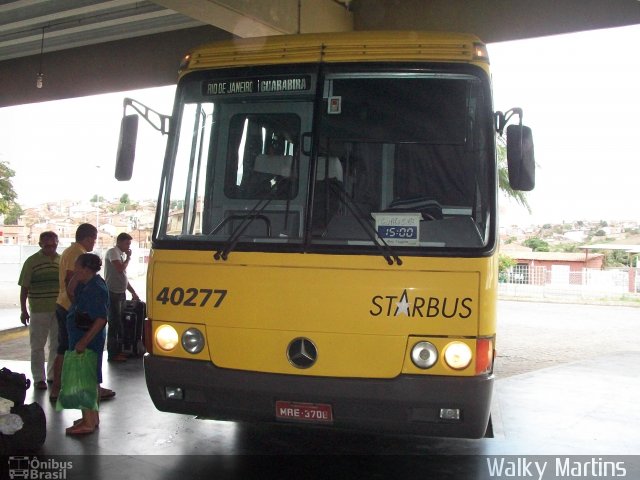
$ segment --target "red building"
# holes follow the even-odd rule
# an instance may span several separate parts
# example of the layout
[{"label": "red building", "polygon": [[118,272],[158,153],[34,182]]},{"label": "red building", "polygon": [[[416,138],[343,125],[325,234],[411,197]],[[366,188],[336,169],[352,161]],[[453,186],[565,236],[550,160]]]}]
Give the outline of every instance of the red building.
[{"label": "red building", "polygon": [[535,284],[557,283],[582,284],[583,280],[582,275],[585,269],[603,269],[604,254],[600,253],[580,252],[576,253],[554,252],[510,251],[505,253],[516,261],[516,265],[513,269],[518,278],[513,279],[516,283]]}]

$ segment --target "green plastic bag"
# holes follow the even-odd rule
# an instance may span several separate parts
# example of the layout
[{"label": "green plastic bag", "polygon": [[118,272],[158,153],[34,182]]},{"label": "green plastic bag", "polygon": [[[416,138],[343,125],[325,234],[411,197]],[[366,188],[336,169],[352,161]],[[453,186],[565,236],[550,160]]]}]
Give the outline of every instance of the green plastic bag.
[{"label": "green plastic bag", "polygon": [[56,409],[59,411],[63,409],[87,409],[97,411],[98,407],[97,370],[97,353],[87,348],[83,353],[78,353],[74,350],[65,352],[62,374],[62,387],[57,400]]}]

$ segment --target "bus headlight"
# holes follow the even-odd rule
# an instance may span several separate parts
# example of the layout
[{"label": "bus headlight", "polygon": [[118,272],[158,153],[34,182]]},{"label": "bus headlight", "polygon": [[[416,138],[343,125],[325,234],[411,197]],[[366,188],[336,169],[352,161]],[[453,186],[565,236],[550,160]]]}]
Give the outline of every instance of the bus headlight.
[{"label": "bus headlight", "polygon": [[415,343],[411,353],[411,359],[416,366],[422,369],[427,369],[432,367],[436,362],[438,358],[438,352],[435,346],[431,343],[426,341]]},{"label": "bus headlight", "polygon": [[205,343],[203,334],[196,328],[189,328],[183,333],[181,341],[183,348],[188,352],[192,354],[196,354],[202,351]]},{"label": "bus headlight", "polygon": [[447,365],[453,369],[457,370],[461,370],[465,368],[470,364],[473,355],[470,347],[466,344],[459,341],[450,342],[445,348],[444,353],[444,358]]},{"label": "bus headlight", "polygon": [[167,325],[162,325],[156,330],[155,335],[155,339],[156,343],[162,350],[169,351],[173,349],[178,345],[179,339],[178,334],[174,327]]}]

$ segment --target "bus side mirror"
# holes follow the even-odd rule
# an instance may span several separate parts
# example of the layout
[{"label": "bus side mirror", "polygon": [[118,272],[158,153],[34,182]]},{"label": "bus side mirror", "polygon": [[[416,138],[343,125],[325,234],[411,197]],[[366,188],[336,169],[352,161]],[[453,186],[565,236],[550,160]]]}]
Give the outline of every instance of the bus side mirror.
[{"label": "bus side mirror", "polygon": [[531,128],[520,125],[509,125],[507,128],[507,151],[508,173],[510,186],[515,190],[526,191],[532,191],[535,185],[535,165],[533,141]]},{"label": "bus side mirror", "polygon": [[133,171],[133,166],[134,162],[139,118],[137,114],[124,115],[122,119],[116,161],[115,178],[120,181],[127,181],[131,179]]}]

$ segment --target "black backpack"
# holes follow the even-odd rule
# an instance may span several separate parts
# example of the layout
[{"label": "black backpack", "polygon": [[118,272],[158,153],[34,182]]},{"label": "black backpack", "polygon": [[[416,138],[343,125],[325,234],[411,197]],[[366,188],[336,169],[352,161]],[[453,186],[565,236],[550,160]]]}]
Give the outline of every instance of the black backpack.
[{"label": "black backpack", "polygon": [[24,404],[26,394],[26,390],[30,387],[31,381],[26,378],[25,374],[14,372],[5,367],[5,368],[0,369],[0,397],[5,398],[14,402],[14,405],[20,405]]},{"label": "black backpack", "polygon": [[26,390],[30,387],[31,382],[24,374],[13,372],[7,368],[1,368],[0,373],[0,396],[14,402],[11,413],[20,416],[23,422],[23,427],[11,435],[0,434],[0,456],[7,455],[36,453],[44,444],[46,437],[46,416],[41,406],[36,402],[25,405]]}]

